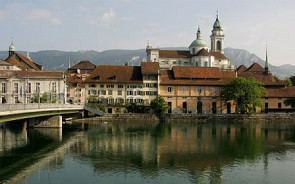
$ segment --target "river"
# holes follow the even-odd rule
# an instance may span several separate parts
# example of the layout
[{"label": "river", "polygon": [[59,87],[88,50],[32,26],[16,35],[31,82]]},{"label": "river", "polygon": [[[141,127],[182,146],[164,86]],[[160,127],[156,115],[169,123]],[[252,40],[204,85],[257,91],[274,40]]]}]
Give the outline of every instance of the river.
[{"label": "river", "polygon": [[295,179],[295,123],[285,123],[281,122],[261,123],[214,122],[206,123],[167,123],[145,122],[107,122],[83,121],[64,125],[62,129],[28,129],[20,123],[0,123],[0,183],[62,183],[105,183],[115,184],[120,183],[136,184],[141,183],[167,183],[171,184],[204,183],[294,183]]}]

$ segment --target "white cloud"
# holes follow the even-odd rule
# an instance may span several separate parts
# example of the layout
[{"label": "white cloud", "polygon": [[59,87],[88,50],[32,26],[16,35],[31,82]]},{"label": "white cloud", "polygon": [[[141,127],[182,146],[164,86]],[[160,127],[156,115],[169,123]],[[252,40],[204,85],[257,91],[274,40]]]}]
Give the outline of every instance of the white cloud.
[{"label": "white cloud", "polygon": [[112,20],[113,22],[113,20],[116,16],[116,12],[112,9],[108,10],[110,11],[104,13],[102,17],[100,17],[100,20],[105,23],[110,23]]},{"label": "white cloud", "polygon": [[0,10],[0,20],[4,19],[5,17],[7,12],[6,12],[2,10]]},{"label": "white cloud", "polygon": [[113,22],[116,17],[117,16],[115,11],[112,9],[110,9],[110,10],[104,13],[103,14],[103,15],[97,18],[92,18],[94,19],[89,20],[89,23],[93,25],[102,25],[106,27],[109,27],[112,22]]},{"label": "white cloud", "polygon": [[62,22],[59,18],[55,17],[53,13],[47,10],[43,9],[36,9],[31,11],[27,14],[25,15],[24,19],[26,24],[38,21],[47,21],[51,24],[62,24]]},{"label": "white cloud", "polygon": [[50,21],[51,24],[59,25],[63,23],[62,22],[59,18],[52,18]]}]

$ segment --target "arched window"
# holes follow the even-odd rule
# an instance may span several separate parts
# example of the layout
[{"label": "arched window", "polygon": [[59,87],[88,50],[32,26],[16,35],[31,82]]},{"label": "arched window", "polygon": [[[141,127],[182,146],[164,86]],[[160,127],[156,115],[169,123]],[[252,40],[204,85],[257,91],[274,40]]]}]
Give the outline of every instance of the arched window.
[{"label": "arched window", "polygon": [[192,54],[195,54],[196,50],[194,47],[192,50]]},{"label": "arched window", "polygon": [[221,47],[221,41],[217,41],[217,50],[220,50],[220,52],[222,48]]}]

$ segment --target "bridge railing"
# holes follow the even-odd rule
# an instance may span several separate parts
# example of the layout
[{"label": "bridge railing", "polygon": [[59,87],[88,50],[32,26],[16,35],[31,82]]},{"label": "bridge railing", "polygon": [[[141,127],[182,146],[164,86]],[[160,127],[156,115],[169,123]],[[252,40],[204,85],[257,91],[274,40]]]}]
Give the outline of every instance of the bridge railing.
[{"label": "bridge railing", "polygon": [[41,104],[35,103],[31,103],[29,104],[0,104],[0,112],[7,111],[25,110],[37,109],[41,109],[62,108],[79,108],[84,107],[80,105],[66,104],[61,104],[43,103],[39,103]]}]

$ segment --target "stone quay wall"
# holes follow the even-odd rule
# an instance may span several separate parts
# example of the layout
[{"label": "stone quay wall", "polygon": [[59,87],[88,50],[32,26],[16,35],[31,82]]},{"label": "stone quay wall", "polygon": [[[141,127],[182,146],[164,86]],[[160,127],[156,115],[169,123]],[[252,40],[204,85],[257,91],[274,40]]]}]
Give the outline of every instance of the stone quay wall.
[{"label": "stone quay wall", "polygon": [[[168,122],[194,122],[219,121],[223,121],[246,122],[271,122],[275,121],[290,122],[295,122],[295,113],[270,113],[268,114],[254,114],[250,116],[251,115],[231,114],[212,114],[208,115],[200,114],[171,114],[171,116],[168,120]],[[158,117],[152,114],[134,114],[131,113],[127,114],[105,114],[105,116],[99,117],[88,118],[87,120],[102,121],[143,121],[159,121]]]}]

